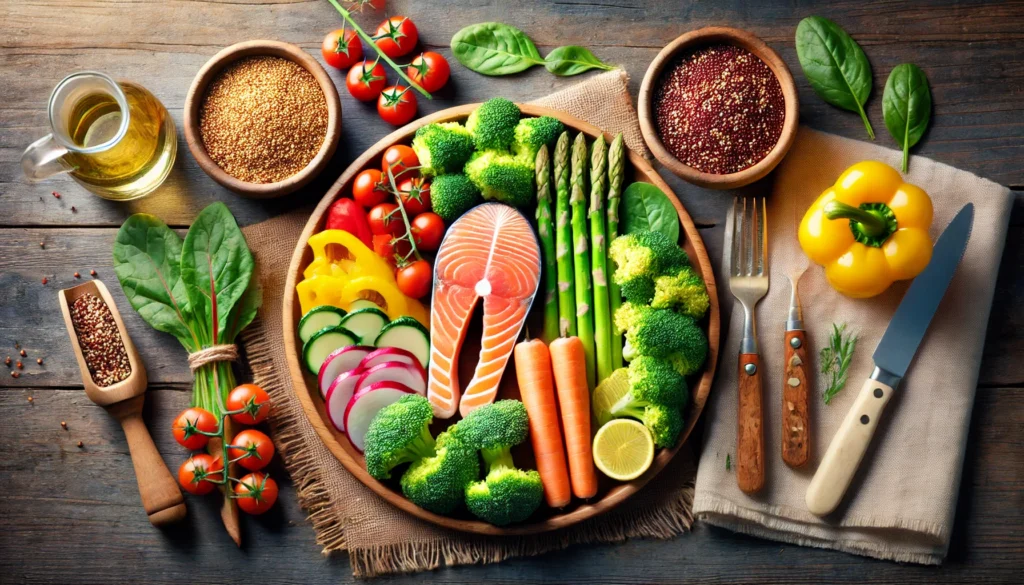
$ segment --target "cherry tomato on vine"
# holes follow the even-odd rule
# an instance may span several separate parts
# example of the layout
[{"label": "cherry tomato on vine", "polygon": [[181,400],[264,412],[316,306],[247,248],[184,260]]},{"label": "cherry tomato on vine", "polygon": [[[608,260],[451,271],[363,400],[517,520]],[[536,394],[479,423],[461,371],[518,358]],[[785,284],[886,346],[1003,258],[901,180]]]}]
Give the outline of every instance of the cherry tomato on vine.
[{"label": "cherry tomato on vine", "polygon": [[393,16],[380,24],[372,38],[384,54],[392,58],[403,56],[411,52],[418,42],[418,29],[410,18],[400,16]]},{"label": "cherry tomato on vine", "polygon": [[358,204],[367,209],[385,201],[388,196],[383,175],[381,171],[376,169],[368,169],[359,173],[356,178],[353,185],[353,198]]},{"label": "cherry tomato on vine", "polygon": [[275,448],[270,438],[262,432],[254,429],[247,429],[238,433],[230,442],[229,455],[230,460],[237,460],[238,464],[251,471],[258,471],[267,465],[273,457]]},{"label": "cherry tomato on vine", "polygon": [[384,87],[386,78],[384,67],[377,61],[371,62],[367,60],[355,64],[349,71],[346,77],[346,86],[349,92],[355,99],[366,102],[377,99]]},{"label": "cherry tomato on vine", "polygon": [[450,67],[448,61],[441,55],[435,52],[427,51],[416,57],[407,68],[407,74],[412,80],[426,91],[431,93],[440,90],[447,82],[450,76]]},{"label": "cherry tomato on vine", "polygon": [[430,291],[433,276],[431,265],[425,260],[417,260],[399,269],[396,276],[396,282],[400,291],[408,297],[418,299],[424,297]]},{"label": "cherry tomato on vine", "polygon": [[194,454],[180,466],[178,473],[178,480],[181,487],[188,492],[195,495],[204,495],[209,493],[218,485],[207,480],[211,479],[219,481],[223,478],[223,466],[220,460],[206,453],[202,454]]},{"label": "cherry tomato on vine", "polygon": [[430,182],[422,177],[402,179],[398,184],[399,196],[410,218],[420,215],[422,213],[431,209],[430,194]]},{"label": "cherry tomato on vine", "polygon": [[375,253],[382,258],[387,261],[392,268],[396,268],[398,259],[397,256],[404,258],[411,252],[411,246],[407,238],[395,240],[394,236],[387,234],[373,235],[373,248]]},{"label": "cherry tomato on vine", "polygon": [[363,52],[361,43],[356,31],[343,28],[331,32],[326,35],[322,43],[322,56],[327,64],[338,69],[346,69],[362,59]]},{"label": "cherry tomato on vine", "polygon": [[269,395],[260,387],[254,384],[242,384],[233,389],[229,395],[226,404],[227,411],[245,410],[245,412],[230,415],[233,421],[246,425],[252,425],[263,421],[269,413],[271,406]]},{"label": "cherry tomato on vine", "polygon": [[404,223],[399,212],[396,204],[390,203],[382,203],[375,206],[369,211],[368,216],[371,232],[377,235],[381,235],[385,234],[393,236],[403,234],[405,229]]},{"label": "cherry tomato on vine", "polygon": [[404,145],[395,145],[388,148],[385,152],[382,158],[382,166],[383,178],[387,183],[388,177],[387,173],[389,166],[397,182],[402,179],[413,175],[413,171],[403,172],[407,169],[411,169],[419,166],[419,161],[417,156],[411,147]]},{"label": "cherry tomato on vine", "polygon": [[186,449],[195,450],[201,449],[207,444],[209,437],[199,432],[215,433],[218,429],[218,423],[215,416],[207,410],[196,407],[191,407],[181,412],[172,424],[173,435],[176,441]]},{"label": "cherry tomato on vine", "polygon": [[377,110],[383,120],[395,126],[405,125],[415,117],[417,110],[417,99],[411,88],[399,85],[384,88],[378,97]]},{"label": "cherry tomato on vine", "polygon": [[255,515],[263,514],[273,506],[278,496],[278,487],[275,481],[266,474],[261,472],[246,474],[235,486],[234,490],[239,507],[248,514]]},{"label": "cherry tomato on vine", "polygon": [[381,10],[385,7],[386,0],[348,0],[346,3],[348,9],[352,12],[362,12],[365,7],[368,6],[375,10]]},{"label": "cherry tomato on vine", "polygon": [[419,249],[427,251],[433,251],[437,250],[441,243],[444,233],[445,227],[442,218],[438,215],[432,212],[426,212],[414,218],[411,222],[411,230],[414,238]]}]

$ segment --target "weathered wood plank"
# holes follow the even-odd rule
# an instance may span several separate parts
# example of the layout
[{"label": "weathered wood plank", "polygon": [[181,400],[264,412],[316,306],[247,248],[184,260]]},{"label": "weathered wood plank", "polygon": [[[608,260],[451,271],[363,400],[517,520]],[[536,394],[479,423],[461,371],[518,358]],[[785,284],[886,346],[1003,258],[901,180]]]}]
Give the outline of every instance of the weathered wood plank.
[{"label": "weathered wood plank", "polygon": [[[283,484],[278,509],[266,517],[244,519],[246,547],[238,551],[222,531],[212,499],[188,497],[189,517],[184,525],[162,533],[150,526],[140,505],[126,445],[117,423],[78,390],[0,389],[0,419],[17,423],[0,425],[0,477],[4,477],[0,500],[4,529],[0,533],[0,574],[5,582],[178,583],[185,572],[204,582],[234,582],[257,570],[263,584],[352,582],[346,556],[322,557],[290,485],[276,461],[270,471]],[[823,582],[982,583],[1011,582],[1019,568],[1020,526],[1024,519],[1024,498],[1018,486],[1024,465],[1018,430],[1023,423],[1024,388],[993,388],[980,391],[974,411],[952,550],[942,569],[874,561],[834,552],[817,551],[741,536],[697,524],[693,533],[670,541],[632,541],[616,546],[575,547],[564,552],[488,566],[447,569],[431,573],[382,579],[383,583],[445,582],[570,583],[819,583]],[[175,414],[188,402],[187,388],[161,386],[148,393],[145,417],[164,459],[174,469],[186,455],[167,431]]]}]

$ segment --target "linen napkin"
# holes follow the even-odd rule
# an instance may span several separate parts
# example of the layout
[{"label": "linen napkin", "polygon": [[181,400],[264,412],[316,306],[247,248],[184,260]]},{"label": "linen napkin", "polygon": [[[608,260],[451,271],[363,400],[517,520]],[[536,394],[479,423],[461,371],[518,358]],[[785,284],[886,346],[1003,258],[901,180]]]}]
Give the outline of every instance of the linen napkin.
[{"label": "linen napkin", "polygon": [[[285,269],[311,210],[303,209],[242,229],[256,259],[265,299],[255,322],[242,333],[242,341],[254,380],[269,392],[275,404],[270,419],[275,442],[296,488],[301,506],[306,509],[324,553],[347,550],[355,576],[367,576],[432,569],[442,565],[488,563],[565,548],[571,544],[618,542],[630,537],[671,538],[687,531],[692,521],[691,509],[695,471],[693,453],[682,448],[670,464],[638,494],[606,514],[564,530],[528,537],[486,537],[443,529],[417,519],[393,507],[348,473],[320,440],[293,392],[284,351],[281,303],[284,293]],[[626,143],[637,152],[646,153],[629,95],[624,71],[604,73],[536,102],[568,112],[610,132],[623,131]]]},{"label": "linen napkin", "polygon": [[[717,378],[706,413],[707,426],[696,486],[694,513],[710,524],[761,537],[892,560],[939,565],[949,546],[968,430],[989,314],[1013,199],[1005,187],[919,156],[912,156],[905,180],[921,187],[931,195],[936,210],[930,232],[933,241],[965,203],[975,203],[973,231],[964,256],[913,363],[888,406],[870,448],[839,509],[822,520],[807,511],[804,501],[807,486],[826,448],[872,367],[872,354],[908,284],[899,282],[880,296],[865,300],[849,299],[829,288],[821,268],[812,264],[799,285],[814,368],[819,366],[815,349],[825,346],[833,323],[843,323],[859,337],[847,387],[826,406],[821,398],[821,378],[812,378],[812,460],[803,470],[792,470],[781,461],[781,423],[784,347],[782,342],[790,292],[787,273],[804,259],[795,234],[801,214],[850,164],[871,158],[899,168],[901,152],[802,128],[791,151],[776,172],[768,205],[771,290],[758,306],[759,345],[764,367],[764,424],[767,465],[766,488],[752,497],[738,490],[734,470],[727,469],[726,458],[736,453],[737,356],[742,324],[742,307],[735,303]],[[722,282],[723,298],[729,294],[727,284]]]}]

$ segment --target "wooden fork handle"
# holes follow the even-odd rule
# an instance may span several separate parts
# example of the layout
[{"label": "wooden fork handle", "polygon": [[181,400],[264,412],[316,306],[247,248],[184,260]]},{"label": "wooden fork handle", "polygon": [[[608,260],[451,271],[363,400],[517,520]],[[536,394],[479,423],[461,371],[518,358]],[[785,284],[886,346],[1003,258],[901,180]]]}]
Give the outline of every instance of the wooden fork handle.
[{"label": "wooden fork handle", "polygon": [[751,494],[761,491],[765,482],[765,467],[763,422],[761,363],[759,354],[739,354],[738,391],[737,469],[737,482],[740,489],[746,493]]},{"label": "wooden fork handle", "polygon": [[129,448],[143,506],[153,526],[161,526],[181,520],[186,514],[186,508],[182,495],[174,478],[162,459],[142,419],[141,412],[144,395],[139,396],[111,405],[108,409],[121,423]]},{"label": "wooden fork handle", "polygon": [[806,334],[804,330],[791,330],[785,332],[785,360],[783,386],[782,423],[782,460],[791,467],[798,468],[806,464],[809,460],[810,444],[809,397],[810,391],[808,374],[810,365],[808,358]]}]

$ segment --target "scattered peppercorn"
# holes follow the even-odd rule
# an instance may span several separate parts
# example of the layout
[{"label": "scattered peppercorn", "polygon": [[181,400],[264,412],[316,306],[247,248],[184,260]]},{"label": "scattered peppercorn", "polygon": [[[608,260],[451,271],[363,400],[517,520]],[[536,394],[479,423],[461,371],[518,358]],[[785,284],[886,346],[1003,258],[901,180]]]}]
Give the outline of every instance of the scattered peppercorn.
[{"label": "scattered peppercorn", "polygon": [[26,357],[27,355],[26,350],[22,349],[20,350],[20,354],[22,357]]},{"label": "scattered peppercorn", "polygon": [[65,429],[65,430],[67,429],[67,425],[66,421],[61,421],[61,427]]},{"label": "scattered peppercorn", "polygon": [[23,364],[21,361],[17,361],[16,363],[16,367],[19,369],[23,369]]},{"label": "scattered peppercorn", "polygon": [[16,371],[12,371],[11,373],[12,377],[16,379],[20,377],[20,373],[19,373]]},{"label": "scattered peppercorn", "polygon": [[94,269],[92,270],[90,270],[90,275],[94,277],[98,274],[97,273]]},{"label": "scattered peppercorn", "polygon": [[82,441],[78,441],[77,443],[77,447],[79,448],[83,448],[83,443]]},{"label": "scattered peppercorn", "polygon": [[200,133],[204,147],[215,163],[231,176],[247,182],[264,184],[280,181],[295,174],[307,166],[321,148],[327,133],[328,113],[325,96],[314,76],[299,64],[279,57],[261,56],[241,59],[224,69],[209,85],[200,110]]},{"label": "scattered peppercorn", "polygon": [[41,241],[39,244],[40,248],[45,248],[45,243]]},{"label": "scattered peppercorn", "polygon": [[28,396],[27,399],[28,402],[31,403],[35,400],[34,399],[32,396]]},{"label": "scattered peppercorn", "polygon": [[75,206],[72,206],[71,209],[72,213],[78,212]]},{"label": "scattered peppercorn", "polygon": [[42,284],[45,285],[48,283],[48,279],[45,277],[43,277],[42,280]]},{"label": "scattered peppercorn", "polygon": [[733,45],[711,45],[682,55],[660,80],[655,99],[655,114],[659,137],[670,152],[683,163],[701,172],[717,174],[731,174],[753,166],[768,155],[780,138],[785,119],[785,100],[778,80],[767,65],[751,52]]},{"label": "scattered peppercorn", "polygon": [[110,309],[100,298],[88,292],[75,300],[71,307],[71,317],[87,367],[95,383],[101,387],[106,387],[126,379],[132,372],[127,352]]},{"label": "scattered peppercorn", "polygon": [[53,190],[52,194],[55,198],[60,199],[61,195],[58,192],[54,191]]},{"label": "scattered peppercorn", "polygon": [[5,360],[5,365],[9,366],[12,362],[12,358],[9,356],[7,356]]},{"label": "scattered peppercorn", "polygon": [[80,278],[80,273],[76,271],[73,275],[75,279]]},{"label": "scattered peppercorn", "polygon": [[38,357],[36,361],[38,365],[42,365],[43,363],[43,359]]}]

